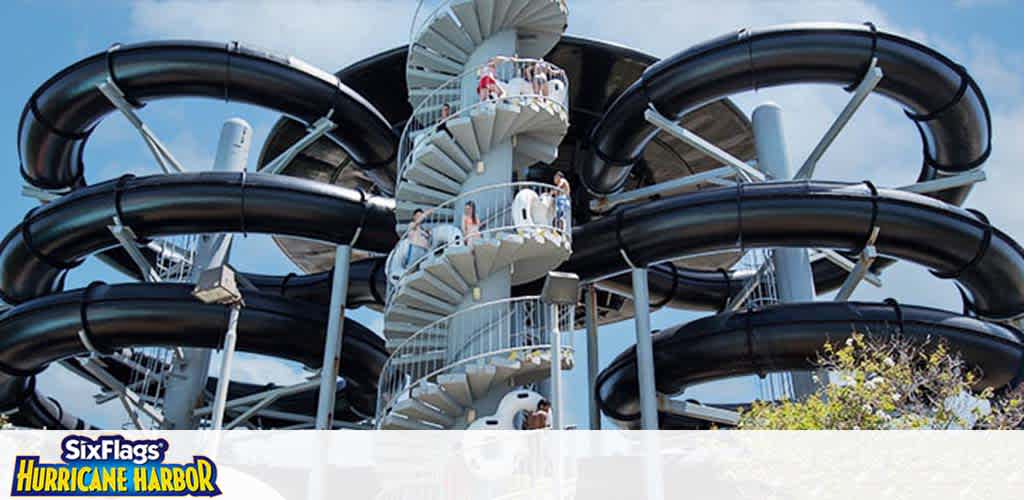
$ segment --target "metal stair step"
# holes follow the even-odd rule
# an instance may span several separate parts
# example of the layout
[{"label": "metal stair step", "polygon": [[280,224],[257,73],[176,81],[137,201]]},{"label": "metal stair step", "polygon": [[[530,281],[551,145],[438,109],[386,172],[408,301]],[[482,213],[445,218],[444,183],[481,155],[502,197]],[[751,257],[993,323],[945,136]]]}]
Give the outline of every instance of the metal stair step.
[{"label": "metal stair step", "polygon": [[[417,157],[413,165],[419,163],[436,171],[457,183],[463,183],[468,177],[467,171],[458,163],[441,150],[440,147],[434,144],[428,144]],[[447,134],[442,133],[438,136],[448,137]]]},{"label": "metal stair step", "polygon": [[412,397],[436,408],[451,416],[457,417],[465,414],[465,407],[451,395],[446,392],[443,388],[436,384],[427,382],[414,387],[412,391]]},{"label": "metal stair step", "polygon": [[473,241],[472,246],[475,262],[477,272],[481,280],[490,275],[493,269],[492,266],[499,251],[500,247],[500,242],[492,238],[482,238],[477,240]]},{"label": "metal stair step", "polygon": [[419,184],[415,182],[406,181],[398,183],[398,187],[396,191],[396,199],[401,199],[408,202],[418,203],[433,206],[437,206],[452,198],[451,194]]},{"label": "metal stair step", "polygon": [[490,389],[491,384],[494,379],[496,371],[494,366],[483,364],[470,364],[465,367],[465,373],[467,377],[473,398],[476,399],[481,399],[485,397]]},{"label": "metal stair step", "polygon": [[450,286],[437,277],[422,269],[413,274],[417,275],[415,279],[410,281],[407,286],[409,286],[446,302],[456,305],[462,302],[464,298],[464,294]]},{"label": "metal stair step", "polygon": [[492,135],[496,112],[494,104],[486,103],[473,109],[470,113],[471,120],[475,131],[475,135],[479,151],[483,154],[489,152],[492,146]]},{"label": "metal stair step", "polygon": [[390,430],[439,430],[439,428],[425,424],[425,423],[413,420],[392,413],[390,413],[384,417],[380,426],[381,429]]},{"label": "metal stair step", "polygon": [[470,407],[473,402],[472,392],[469,385],[468,376],[464,373],[452,373],[448,374],[442,374],[437,377],[436,382],[449,395],[464,407]]},{"label": "metal stair step", "polygon": [[446,121],[446,126],[455,142],[469,157],[474,162],[479,161],[481,157],[481,153],[478,145],[472,119],[468,116],[460,116]]},{"label": "metal stair step", "polygon": [[444,255],[449,261],[453,267],[467,284],[471,285],[475,285],[479,280],[475,267],[475,260],[472,249],[466,246],[453,246],[445,249]]},{"label": "metal stair step", "polygon": [[411,49],[409,59],[409,64],[420,67],[424,69],[448,75],[450,79],[459,75],[463,69],[463,63],[450,59],[423,46],[414,44]]},{"label": "metal stair step", "polygon": [[469,285],[465,280],[452,265],[450,261],[442,256],[430,257],[423,262],[421,268],[436,277],[447,285],[464,294],[469,290]]},{"label": "metal stair step", "polygon": [[474,170],[474,162],[453,139],[449,134],[445,133],[435,134],[431,137],[431,143],[447,156],[450,160],[456,163],[467,175]]},{"label": "metal stair step", "polygon": [[[457,46],[466,54],[470,54],[475,50],[476,46],[466,33],[455,21],[450,15],[440,15],[434,21],[431,27],[436,33],[440,35],[448,41]],[[468,58],[462,61],[464,64]]]},{"label": "metal stair step", "polygon": [[465,51],[457,44],[450,40],[440,32],[434,29],[437,26],[436,21],[434,25],[420,33],[414,45],[421,45],[443,54],[447,57],[460,62],[463,64],[468,61],[471,51]]},{"label": "metal stair step", "polygon": [[455,424],[455,418],[414,398],[409,398],[398,402],[392,408],[392,413],[397,413],[412,419],[434,424],[445,428],[450,427]]},{"label": "metal stair step", "polygon": [[462,1],[453,1],[450,7],[464,31],[476,46],[480,45],[484,38],[481,33],[480,27],[475,4],[476,0],[464,0]]}]

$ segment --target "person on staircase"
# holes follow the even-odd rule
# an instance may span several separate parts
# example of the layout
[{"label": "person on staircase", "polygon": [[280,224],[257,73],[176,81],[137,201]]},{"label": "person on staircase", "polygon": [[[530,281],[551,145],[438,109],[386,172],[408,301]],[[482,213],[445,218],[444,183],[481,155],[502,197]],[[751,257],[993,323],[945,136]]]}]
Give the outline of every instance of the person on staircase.
[{"label": "person on staircase", "polygon": [[422,227],[423,220],[426,215],[423,209],[416,209],[413,214],[413,219],[409,224],[407,234],[407,238],[409,243],[408,250],[403,266],[407,268],[428,253],[430,245],[429,242],[430,235],[428,230]]},{"label": "person on staircase", "polygon": [[528,416],[525,423],[524,430],[530,430],[551,429],[551,406],[549,401],[545,400],[541,400],[537,405],[537,409]]},{"label": "person on staircase", "polygon": [[497,77],[496,60],[491,59],[481,70],[477,90],[479,99],[482,103],[487,100],[501,98],[504,94],[502,87],[498,84]]},{"label": "person on staircase", "polygon": [[481,237],[480,229],[481,225],[479,218],[476,211],[476,206],[474,201],[467,201],[464,206],[464,211],[461,223],[461,228],[463,235],[463,240],[467,246]]},{"label": "person on staircase", "polygon": [[557,170],[554,176],[554,182],[556,189],[554,193],[556,213],[555,216],[555,228],[562,231],[568,231],[571,227],[571,221],[568,220],[571,208],[571,187],[563,172]]}]

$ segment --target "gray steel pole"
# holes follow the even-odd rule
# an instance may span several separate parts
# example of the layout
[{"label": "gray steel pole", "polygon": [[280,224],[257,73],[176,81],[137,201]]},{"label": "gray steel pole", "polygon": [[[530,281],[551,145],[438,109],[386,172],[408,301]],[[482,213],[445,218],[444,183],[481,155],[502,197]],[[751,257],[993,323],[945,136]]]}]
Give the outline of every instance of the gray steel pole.
[{"label": "gray steel pole", "polygon": [[596,300],[596,287],[592,284],[587,286],[585,293],[585,320],[587,344],[587,361],[588,389],[589,429],[598,431],[601,427],[600,411],[596,403],[595,391],[596,387],[596,380],[599,370],[598,324]]},{"label": "gray steel pole", "polygon": [[[759,168],[775,180],[782,181],[792,179],[794,174],[787,152],[782,122],[782,110],[776,103],[766,103],[756,108],[752,115],[752,122]],[[773,260],[780,303],[805,302],[813,301],[815,296],[813,277],[807,250],[802,248],[776,248],[773,252]],[[810,372],[795,372],[791,374],[795,398],[800,400],[816,390]]]},{"label": "gray steel pole", "polygon": [[336,250],[330,305],[319,391],[316,424],[316,429],[326,430],[333,428],[335,401],[335,397],[337,389],[337,379],[339,370],[344,320],[344,311],[347,299],[351,245],[339,245]]},{"label": "gray steel pole", "polygon": [[550,323],[549,327],[551,350],[550,382],[552,417],[552,425],[553,429],[559,430],[563,428],[563,410],[561,394],[561,333],[559,327],[559,313],[557,304],[548,304],[549,313],[548,315]]},{"label": "gray steel pole", "polygon": [[632,268],[632,280],[635,315],[636,341],[636,353],[641,414],[641,429],[646,430],[658,430],[657,399],[654,370],[653,350],[650,323],[650,311],[647,268]]},{"label": "gray steel pole", "polygon": [[231,369],[237,341],[237,328],[242,304],[233,304],[230,306],[228,327],[223,344],[222,358],[212,411],[212,429],[219,430],[223,429],[224,414],[231,377]]},{"label": "gray steel pole", "polygon": [[[208,376],[212,350],[203,348],[184,348],[182,357],[174,362],[166,383],[164,402],[164,416],[163,429],[194,429],[198,421],[194,416],[194,411],[199,405]],[[239,117],[224,121],[212,170],[219,171],[235,171],[240,172],[245,170],[252,141],[252,127]],[[231,234],[205,234],[200,236],[189,279],[193,284],[204,269],[221,265],[227,261],[232,239]]]}]

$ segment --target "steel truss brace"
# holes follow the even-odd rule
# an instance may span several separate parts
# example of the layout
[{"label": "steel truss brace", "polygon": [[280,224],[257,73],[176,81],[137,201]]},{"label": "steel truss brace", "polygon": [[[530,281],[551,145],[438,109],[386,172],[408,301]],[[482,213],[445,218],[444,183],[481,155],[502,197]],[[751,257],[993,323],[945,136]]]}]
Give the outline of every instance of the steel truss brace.
[{"label": "steel truss brace", "polygon": [[745,280],[743,287],[736,296],[732,297],[726,306],[725,311],[736,311],[744,304],[751,294],[760,283],[764,276],[771,267],[772,260],[767,258],[758,269],[755,274]]},{"label": "steel truss brace", "polygon": [[129,226],[123,225],[118,217],[114,216],[112,225],[107,225],[108,229],[117,240],[124,250],[128,253],[132,260],[140,270],[145,281],[155,283],[163,281],[157,271],[152,266],[142,253],[137,244],[138,239],[135,233]]},{"label": "steel truss brace", "polygon": [[647,121],[663,131],[679,139],[708,156],[735,170],[735,175],[747,182],[762,182],[766,180],[765,174],[742,161],[696,134],[686,129],[672,120],[661,114],[652,107],[645,111],[644,116]]},{"label": "steel truss brace", "polygon": [[609,211],[619,205],[646,200],[652,200],[683,188],[704,183],[710,183],[722,185],[732,185],[736,182],[728,179],[737,175],[736,169],[730,166],[726,166],[644,187],[629,191],[612,194],[604,197],[591,200],[590,207],[593,212],[603,213]]},{"label": "steel truss brace", "polygon": [[332,108],[327,114],[314,122],[311,126],[307,128],[307,133],[279,155],[264,166],[261,172],[271,174],[278,174],[288,165],[304,150],[323,136],[337,127],[337,124],[331,120],[334,110]]},{"label": "steel truss brace", "polygon": [[812,178],[817,163],[870,94],[876,87],[884,75],[881,69],[877,65],[877,58],[872,58],[867,71],[846,105],[814,148],[794,177],[796,180]]},{"label": "steel truss brace", "polygon": [[[834,250],[830,249],[816,249],[818,253],[812,255],[810,259],[812,263],[824,257],[850,274],[855,268],[857,264]],[[877,287],[882,287],[882,282],[880,276],[867,270],[863,276],[863,280]]]},{"label": "steel truss brace", "polygon": [[852,270],[850,270],[848,276],[835,296],[834,301],[844,301],[848,300],[860,282],[864,280],[871,266],[879,255],[874,245],[881,228],[875,225],[863,249],[859,254],[856,262]]},{"label": "steel truss brace", "polygon": [[135,107],[130,104],[122,91],[109,76],[103,83],[97,85],[97,89],[115,106],[138,131],[160,167],[166,174],[187,172],[173,155],[141,119],[135,111]]},{"label": "steel truss brace", "polygon": [[[226,427],[231,428],[240,424],[270,404],[283,397],[315,389],[319,386],[319,378],[288,386],[279,387],[227,401],[224,405],[224,410],[240,407],[258,408],[249,415],[241,415]],[[195,410],[194,415],[200,417],[211,415],[214,409],[211,405]]]}]

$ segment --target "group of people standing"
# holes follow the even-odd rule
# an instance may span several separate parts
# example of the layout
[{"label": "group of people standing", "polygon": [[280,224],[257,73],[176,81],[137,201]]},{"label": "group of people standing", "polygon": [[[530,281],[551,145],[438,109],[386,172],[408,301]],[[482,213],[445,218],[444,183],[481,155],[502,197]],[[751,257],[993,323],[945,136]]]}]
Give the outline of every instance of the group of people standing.
[{"label": "group of people standing", "polygon": [[[539,60],[522,66],[516,65],[514,77],[520,77],[530,85],[533,94],[548,97],[550,93],[548,82],[558,77],[565,78],[566,74],[563,70],[543,60]],[[480,69],[477,89],[477,93],[480,101],[492,100],[504,97],[506,93],[505,88],[501,85],[511,83],[508,81],[500,81],[498,74],[498,64],[508,62],[516,62],[516,58],[501,56],[496,56]]]},{"label": "group of people standing", "polygon": [[[433,209],[416,209],[408,226],[406,236],[408,243],[408,250],[402,262],[406,269],[428,253],[431,247],[431,230],[424,226],[425,218],[429,216]],[[553,225],[558,231],[571,231],[571,223],[569,216],[571,209],[571,185],[562,171],[556,171],[553,180],[556,189],[551,191],[555,204],[555,214]],[[469,200],[464,203],[460,226],[463,243],[468,245],[481,238],[481,231],[486,229],[478,214],[476,202]]]}]

